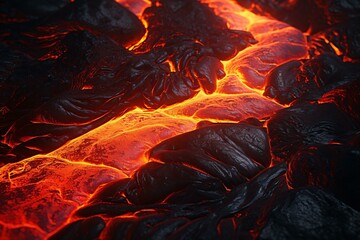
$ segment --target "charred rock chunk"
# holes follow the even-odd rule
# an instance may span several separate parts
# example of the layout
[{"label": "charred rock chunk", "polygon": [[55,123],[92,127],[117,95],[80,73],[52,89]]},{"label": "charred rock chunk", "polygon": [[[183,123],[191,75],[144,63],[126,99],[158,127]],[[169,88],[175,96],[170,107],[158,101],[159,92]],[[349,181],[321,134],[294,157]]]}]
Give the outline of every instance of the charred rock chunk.
[{"label": "charred rock chunk", "polygon": [[[67,33],[73,31],[88,31],[94,34],[100,34],[110,38],[120,45],[129,46],[139,41],[146,31],[140,20],[131,12],[113,0],[98,0],[92,1],[78,0],[69,3],[58,11],[49,14],[39,19],[30,22],[15,24],[5,24],[0,33],[5,37],[1,40],[14,47],[18,47],[23,44],[28,47],[37,49],[41,46],[45,48],[54,44],[60,37],[60,39]],[[26,46],[22,50],[27,51]]]},{"label": "charred rock chunk", "polygon": [[146,31],[140,20],[131,12],[113,0],[95,0],[91,1],[81,0],[76,0],[58,13],[54,18],[54,22],[66,20],[73,24],[77,24],[81,29],[89,31],[95,31],[110,37],[112,39],[121,45],[125,45],[129,46],[139,41]]},{"label": "charred rock chunk", "polygon": [[[223,184],[232,187],[251,179],[270,164],[270,155],[267,135],[264,128],[244,123],[237,124],[214,124],[173,138],[157,145],[149,154],[149,158],[159,162],[150,162],[139,169],[133,176],[131,180],[123,180],[113,183],[96,194],[91,202],[96,203],[103,201],[114,202],[123,201],[121,196],[112,194],[110,189],[123,192],[127,200],[134,204],[146,204],[164,201],[168,203],[182,203],[202,201],[220,198],[224,191]],[[225,174],[229,171],[233,179]]]},{"label": "charred rock chunk", "polygon": [[[285,163],[264,170],[270,163],[269,147],[266,133],[259,122],[252,119],[248,123],[230,124],[209,124],[195,131],[175,137],[156,146],[149,154],[151,159],[164,162],[150,162],[142,167],[129,179],[125,179],[106,184],[97,191],[87,205],[76,212],[77,216],[84,217],[89,217],[100,214],[112,218],[101,234],[105,237],[111,239],[118,237],[130,236],[143,239],[163,239],[167,238],[186,239],[202,238],[207,239],[215,239],[229,235],[233,238],[244,236],[250,237],[249,230],[261,227],[257,221],[266,216],[277,196],[287,190],[284,174],[286,169]],[[220,163],[236,170],[239,169],[246,178],[240,175],[240,179],[232,179],[233,184],[228,184],[229,178],[221,175]],[[188,151],[185,159],[183,154],[184,150]],[[173,153],[166,157],[166,151]],[[196,165],[196,161],[205,163]],[[230,218],[234,226],[229,225]],[[193,160],[194,164],[186,158]],[[227,190],[224,185],[228,186]]]},{"label": "charred rock chunk", "polygon": [[356,79],[358,80],[351,82],[351,83],[340,86],[333,90],[325,94],[320,98],[318,102],[321,103],[335,103],[339,109],[343,110],[345,112],[352,117],[358,120],[360,120],[360,100],[358,96],[360,91],[360,79]]},{"label": "charred rock chunk", "polygon": [[358,239],[360,232],[360,214],[356,211],[338,200],[334,197],[316,188],[308,188],[304,189],[293,190],[284,196],[283,200],[279,200],[275,207],[271,212],[267,221],[260,233],[257,239],[274,239],[278,240],[293,239]]},{"label": "charred rock chunk", "polygon": [[255,13],[261,15],[270,16],[297,28],[305,32],[309,27],[315,5],[311,6],[309,4],[309,0],[304,1],[293,1],[261,0],[236,0],[242,7],[246,8]]},{"label": "charred rock chunk", "polygon": [[225,60],[235,56],[237,52],[256,42],[250,33],[243,31],[228,29],[225,21],[221,18],[215,15],[210,8],[196,0],[187,0],[183,1],[175,0],[152,0],[152,6],[146,9],[144,13],[144,19],[149,23],[148,31],[149,31],[147,39],[141,45],[138,51],[146,51],[152,47],[173,45],[174,44],[178,45],[185,41],[190,40],[194,42],[198,42],[207,48],[219,59]]},{"label": "charred rock chunk", "polygon": [[104,185],[99,187],[90,200],[89,203],[99,203],[103,202],[116,203],[125,203],[126,199],[122,194],[126,189],[131,179],[129,178],[126,178],[108,183],[104,186]]},{"label": "charred rock chunk", "polygon": [[24,22],[40,18],[54,13],[67,5],[71,1],[67,0],[34,0],[30,2],[29,1],[15,0],[3,0],[0,4],[0,23],[20,22]]},{"label": "charred rock chunk", "polygon": [[71,88],[76,71],[72,70],[65,71],[58,69],[64,66],[64,62],[59,59],[58,61],[50,60],[41,62],[32,59],[19,52],[12,50],[4,46],[0,46],[2,66],[0,72],[0,89],[1,93],[0,100],[0,107],[1,111],[0,116],[0,134],[4,135],[14,121],[31,111],[35,108],[46,102],[55,96]]},{"label": "charred rock chunk", "polygon": [[[133,89],[138,89],[137,93],[141,96],[142,102],[138,103],[142,107],[153,109],[173,104],[187,99],[197,94],[202,89],[205,93],[209,94],[214,92],[216,88],[217,80],[223,78],[225,74],[222,63],[217,58],[205,55],[194,57],[194,45],[198,45],[197,43],[187,42],[182,42],[182,45],[172,46],[168,48],[158,49],[139,56],[136,55],[123,67],[124,71],[123,75],[128,76],[128,80],[133,82]],[[174,56],[168,55],[168,52],[174,52]],[[173,63],[177,68],[172,70]]]},{"label": "charred rock chunk", "polygon": [[[249,230],[258,227],[257,220],[261,219],[262,215],[267,215],[268,209],[263,207],[265,203],[271,205],[275,197],[287,189],[284,183],[284,165],[279,165],[266,169],[247,183],[242,184],[232,189],[229,193],[225,195],[223,200],[216,203],[195,205],[193,213],[197,213],[199,209],[205,208],[207,211],[198,217],[191,219],[191,215],[186,216],[192,220],[175,230],[169,237],[176,239],[218,239],[224,235],[224,230],[223,220],[232,218],[235,226],[230,239],[250,238]],[[256,209],[256,212],[250,211]]]},{"label": "charred rock chunk", "polygon": [[[307,82],[301,79],[298,79],[300,69],[299,69],[302,65],[301,61],[297,60],[292,61],[288,62],[279,66],[274,69],[267,75],[266,84],[264,95],[268,97],[273,98],[278,102],[282,104],[287,104],[293,101],[301,96],[307,90]],[[315,85],[314,81],[312,84]]]},{"label": "charred rock chunk", "polygon": [[310,31],[311,33],[315,33],[337,23],[345,21],[351,18],[359,17],[360,3],[357,1],[350,1],[336,0],[332,1],[310,0],[306,0],[302,1],[298,0],[294,1],[260,0],[251,1],[249,0],[236,0],[240,5],[258,14],[267,16],[271,16],[279,20],[287,23],[303,31]]},{"label": "charred rock chunk", "polygon": [[327,190],[333,193],[340,199],[354,208],[360,211],[360,186],[354,183],[360,182],[360,177],[358,173],[360,170],[360,148],[341,145],[321,145],[319,146],[314,146],[296,153],[291,159],[289,164],[289,168],[287,172],[287,179],[290,186],[294,188],[309,186],[316,186]]},{"label": "charred rock chunk", "polygon": [[[145,77],[153,80],[143,93],[145,106],[151,108],[156,108],[163,105],[168,105],[185,99],[194,96],[200,88],[207,94],[213,93],[216,88],[216,80],[223,78],[225,74],[221,60],[229,59],[235,55],[241,50],[255,42],[251,34],[247,32],[230,30],[223,19],[215,15],[211,9],[205,5],[195,0],[177,1],[179,0],[169,0],[165,1],[152,1],[152,5],[144,11],[143,17],[148,23],[148,31],[147,38],[138,46],[133,51],[138,54],[141,54],[142,61],[136,61],[132,66],[136,68],[145,68],[150,69],[161,68],[155,72],[149,71],[149,76],[155,77]],[[154,67],[154,63],[159,66]],[[141,75],[140,78],[145,79]]]},{"label": "charred rock chunk", "polygon": [[358,63],[352,63],[342,62],[337,56],[330,54],[323,54],[310,60],[304,61],[294,60],[284,64],[274,69],[267,75],[266,84],[264,95],[274,99],[282,104],[288,104],[298,99],[303,100],[317,100],[325,93],[341,85],[360,79],[360,73],[358,70],[360,66]]},{"label": "charred rock chunk", "polygon": [[299,148],[319,144],[325,144],[333,142],[345,142],[360,130],[359,122],[349,116],[341,110],[337,108],[335,104],[315,104],[308,103],[294,106],[278,111],[267,123],[272,153],[279,158],[287,161]]},{"label": "charred rock chunk", "polygon": [[268,139],[265,129],[261,127],[243,123],[237,124],[216,124],[212,126],[201,128],[195,131],[183,134],[174,138],[164,141],[152,149],[149,153],[149,158],[168,163],[181,163],[196,168],[222,180],[228,187],[236,185],[254,177],[261,170],[270,165],[270,155]]},{"label": "charred rock chunk", "polygon": [[[57,57],[56,64],[51,73],[55,77],[60,78],[59,80],[71,82],[71,90],[82,90],[93,89],[100,92],[102,88],[104,91],[125,78],[117,76],[132,55],[128,50],[116,44],[108,38],[103,36],[97,36],[86,31],[76,31],[68,34],[55,46],[49,54]],[[65,68],[67,70],[63,73]]]},{"label": "charred rock chunk", "polygon": [[[151,162],[138,170],[124,192],[126,197],[131,203],[138,204],[145,204],[158,202],[163,200],[171,194],[174,194],[178,196],[172,196],[165,202],[179,201],[183,201],[187,199],[191,202],[196,202],[201,195],[201,193],[208,193],[208,195],[203,194],[201,200],[209,200],[213,197],[218,198],[225,190],[221,182],[217,179],[191,168],[186,167],[180,164],[163,164]],[[182,193],[182,196],[178,193],[184,191],[188,194],[193,194],[192,196]]]},{"label": "charred rock chunk", "polygon": [[30,59],[21,53],[11,50],[6,47],[1,47],[2,56],[4,64],[0,72],[1,92],[1,101],[0,105],[2,109],[8,109],[1,112],[4,117],[1,122],[13,122],[18,117],[23,115],[55,97],[69,90],[80,90],[84,88],[105,88],[105,86],[113,83],[111,76],[115,75],[116,67],[130,55],[128,51],[116,45],[107,38],[95,37],[87,32],[71,32],[48,54],[54,56],[58,56],[56,60],[39,61]]},{"label": "charred rock chunk", "polygon": [[321,54],[322,53],[332,53],[350,59],[357,62],[360,58],[360,18],[354,18],[346,21],[332,26],[314,35],[310,36],[309,40],[310,52],[312,56]]},{"label": "charred rock chunk", "polygon": [[[145,204],[138,204],[134,205],[125,201],[107,201],[109,196],[126,196],[126,186],[131,186],[132,181],[136,182],[138,177],[130,179],[130,182],[126,181],[107,184],[95,196],[97,203],[93,203],[79,210],[77,214],[84,217],[100,214],[112,217],[101,235],[108,239],[112,239],[127,236],[137,239],[165,239],[169,238],[180,239],[216,239],[227,234],[234,238],[242,236],[250,237],[249,230],[259,227],[257,220],[267,215],[270,207],[263,208],[264,204],[271,206],[278,195],[287,190],[284,174],[286,165],[281,164],[264,170],[247,183],[240,184],[228,191],[220,190],[217,198],[199,198],[190,202],[172,202],[167,199],[158,204],[158,199],[154,199]],[[190,175],[197,171],[185,166],[177,165],[189,173],[191,179],[186,179],[186,174],[180,178],[175,176],[171,179],[173,172],[166,174],[162,169],[167,165],[174,165],[167,163],[159,169],[159,164],[150,163],[144,166],[146,170],[148,166],[154,170],[145,177],[154,179],[149,185],[144,184],[141,188],[145,191],[155,192],[174,184],[188,184],[196,186],[203,195],[212,194],[213,186],[207,189],[200,186],[208,184],[206,178],[194,178]],[[164,180],[155,178],[159,175],[165,174],[170,178]],[[169,196],[184,191],[174,188]],[[58,232],[61,233],[72,226],[73,222]],[[188,198],[194,198],[191,192],[185,192]],[[228,224],[229,218],[234,223],[233,227]],[[233,229],[225,234],[227,228]],[[143,168],[138,174],[145,171]],[[172,179],[176,183],[170,183]],[[198,172],[200,177],[203,173]],[[104,196],[102,201],[100,195]],[[259,211],[260,207],[264,210]]]}]

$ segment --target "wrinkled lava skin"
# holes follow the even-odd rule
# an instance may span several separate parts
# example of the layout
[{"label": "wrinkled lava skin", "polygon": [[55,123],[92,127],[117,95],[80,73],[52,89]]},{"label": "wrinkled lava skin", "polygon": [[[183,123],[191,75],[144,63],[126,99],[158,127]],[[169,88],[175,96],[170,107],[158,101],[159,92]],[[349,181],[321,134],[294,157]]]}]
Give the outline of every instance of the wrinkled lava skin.
[{"label": "wrinkled lava skin", "polygon": [[[229,30],[224,20],[216,16],[208,9],[196,1],[185,1],[174,9],[168,4],[148,8],[144,13],[144,18],[148,20],[148,36],[142,44],[131,53],[122,46],[128,44],[117,40],[118,45],[112,42],[115,28],[117,36],[123,39],[121,35],[132,36],[126,33],[127,28],[132,27],[134,31],[138,29],[137,24],[129,25],[105,25],[111,29],[101,28],[97,33],[99,23],[104,22],[103,14],[117,23],[116,19],[130,13],[120,5],[110,1],[96,1],[100,6],[91,7],[105,11],[97,13],[100,19],[92,17],[87,1],[77,1],[68,5],[52,16],[52,20],[44,19],[14,27],[29,29],[32,33],[20,34],[13,31],[5,34],[3,41],[15,46],[32,34],[44,34],[43,38],[56,45],[55,51],[64,51],[55,62],[50,64],[61,68],[61,64],[69,64],[69,56],[74,55],[73,71],[59,78],[67,81],[62,91],[53,95],[58,96],[44,103],[31,102],[31,109],[39,108],[27,114],[21,113],[21,117],[6,119],[4,124],[11,123],[11,127],[5,126],[4,142],[12,148],[8,155],[9,161],[15,161],[39,153],[45,153],[55,149],[70,139],[76,137],[137,106],[143,106],[154,109],[179,102],[194,96],[201,89],[208,95],[216,90],[216,81],[226,76],[220,60],[228,59],[244,48],[256,42],[249,32]],[[38,33],[39,29],[45,29],[68,32],[63,40],[51,39],[53,34],[46,31]],[[74,42],[79,38],[85,53],[79,50]],[[40,85],[49,80],[49,73],[38,80]],[[12,90],[14,84],[8,85],[6,80],[2,90]],[[41,92],[46,92],[50,90],[45,88],[33,92],[28,98]],[[184,14],[190,15],[194,20],[186,23]],[[10,110],[10,105],[20,105],[22,101],[4,105]],[[132,38],[134,42],[142,31],[138,31]],[[225,38],[213,41],[213,35]],[[31,128],[30,136],[23,140],[24,135],[28,135],[29,128]],[[209,21],[213,21],[211,29],[207,28]],[[106,36],[102,37],[94,35],[100,33]],[[118,5],[114,11],[112,4]],[[9,61],[17,60],[13,56]],[[95,31],[88,31],[89,26]],[[175,71],[169,68],[174,65]],[[43,47],[36,44],[35,48]],[[103,48],[110,52],[104,53]],[[166,26],[160,25],[166,21]],[[54,55],[50,52],[44,55]],[[165,27],[168,31],[161,31]],[[118,7],[119,11],[113,13]],[[37,24],[34,30],[33,24]]]},{"label": "wrinkled lava skin", "polygon": [[[356,1],[280,1],[154,0],[142,3],[143,11],[134,11],[135,2],[122,0],[33,1],[29,3],[5,0],[0,5],[0,191],[0,238],[9,239],[277,239],[360,239],[360,198],[359,173],[360,169],[359,30],[360,4]],[[246,12],[240,6],[244,7],[261,16]]]}]

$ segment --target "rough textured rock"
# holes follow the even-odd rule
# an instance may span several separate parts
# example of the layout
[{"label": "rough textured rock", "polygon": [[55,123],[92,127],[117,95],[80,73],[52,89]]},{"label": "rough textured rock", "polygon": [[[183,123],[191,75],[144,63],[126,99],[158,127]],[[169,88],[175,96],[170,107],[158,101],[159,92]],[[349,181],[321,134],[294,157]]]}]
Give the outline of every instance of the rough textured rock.
[{"label": "rough textured rock", "polygon": [[335,104],[328,103],[326,104],[305,103],[297,105],[278,111],[267,123],[272,152],[276,157],[286,161],[300,148],[318,144],[325,144],[333,142],[346,142],[355,134],[359,131],[360,128],[358,120],[352,118],[342,111],[337,108]]},{"label": "rough textured rock", "polygon": [[227,186],[237,185],[254,176],[265,167],[270,166],[270,153],[268,140],[265,129],[259,126],[243,123],[238,124],[216,124],[212,126],[201,128],[195,131],[183,134],[172,139],[164,141],[158,145],[149,152],[149,158],[164,162],[176,162],[185,164],[201,170],[221,179]]},{"label": "rough textured rock", "polygon": [[360,99],[358,98],[358,94],[360,90],[360,81],[358,78],[358,80],[338,87],[324,94],[318,101],[320,103],[332,103],[336,104],[337,107],[345,112],[350,116],[358,120],[360,120]]},{"label": "rough textured rock", "polygon": [[327,27],[359,16],[360,4],[358,1],[338,0],[324,2],[320,0],[289,1],[283,1],[279,2],[275,0],[257,0],[253,1],[247,0],[236,0],[240,5],[258,14],[275,17],[274,18],[287,23],[305,32],[307,30],[311,33],[315,33],[324,29]]},{"label": "rough textured rock", "polygon": [[360,17],[356,17],[345,21],[332,26],[316,34],[310,36],[309,40],[310,52],[312,56],[321,54],[322,53],[333,53],[345,58],[347,60],[358,61],[360,57],[360,53],[359,49],[360,45],[360,32],[359,34]]},{"label": "rough textured rock", "polygon": [[304,101],[305,100],[317,100],[325,93],[347,83],[360,80],[360,74],[358,70],[360,66],[359,63],[342,62],[340,58],[332,54],[323,54],[308,60],[294,60],[281,65],[272,70],[266,77],[266,83],[264,95],[273,99],[282,104],[289,104],[296,100]]},{"label": "rough textured rock", "polygon": [[278,240],[287,239],[345,239],[359,239],[360,220],[360,216],[359,212],[346,205],[330,195],[321,190],[314,188],[304,188],[306,189],[293,190],[285,195],[284,200],[280,200],[271,212],[267,221],[260,233],[257,239],[274,239]]},{"label": "rough textured rock", "polygon": [[[39,13],[43,17],[27,22],[3,24],[2,30],[0,31],[3,35],[1,39],[15,48],[19,48],[27,52],[29,47],[37,49],[42,47],[46,48],[67,33],[73,31],[89,31],[96,35],[101,34],[110,38],[119,44],[125,46],[129,46],[139,41],[145,33],[145,28],[139,19],[131,12],[113,0],[96,0],[92,1],[79,0],[70,2],[65,5],[61,5],[61,1],[55,5],[53,2],[54,11],[47,9],[41,9],[40,5],[33,5],[29,8],[26,3],[21,6],[32,14],[36,14],[36,6],[38,6],[43,13]],[[51,4],[46,4],[50,8]],[[17,10],[22,8],[16,8]],[[18,4],[14,3],[15,6]]]},{"label": "rough textured rock", "polygon": [[[112,217],[100,236],[107,239],[122,238],[129,235],[134,238],[161,239],[171,238],[176,239],[216,239],[228,236],[235,238],[243,237],[251,238],[250,229],[258,229],[260,225],[257,219],[261,219],[266,215],[276,200],[276,196],[287,190],[284,177],[285,165],[280,165],[264,170],[252,179],[229,190],[224,190],[222,185],[212,183],[203,178],[194,179],[191,174],[182,176],[174,175],[172,171],[162,171],[162,169],[176,166],[184,169],[183,173],[198,172],[199,176],[204,174],[194,169],[181,165],[170,163],[161,164],[157,163],[150,163],[136,174],[142,175],[149,170],[144,176],[149,180],[153,177],[153,181],[141,182],[138,175],[133,178],[115,182],[104,185],[94,196],[88,205],[78,211],[77,215],[88,219],[95,215]],[[173,188],[172,191],[176,190],[164,200],[153,199],[147,203],[137,204],[129,204],[128,193],[134,183],[146,184],[141,189],[155,193],[157,188],[165,189],[169,186],[176,184],[184,184],[189,181],[188,188]],[[79,223],[73,221],[59,232],[70,232],[74,235],[81,235],[81,230],[71,226]],[[266,203],[268,207],[260,211],[255,211]],[[138,195],[141,199],[147,195]],[[229,226],[229,221],[234,223]],[[154,194],[148,196],[153,198]],[[166,179],[160,176],[167,176]]]},{"label": "rough textured rock", "polygon": [[360,178],[358,172],[360,169],[360,148],[358,147],[335,144],[328,145],[313,146],[299,151],[291,158],[286,176],[287,176],[288,183],[292,188],[296,188],[310,186],[314,186],[322,188],[332,193],[337,197],[355,209],[360,210],[360,187],[355,183],[360,181]]},{"label": "rough textured rock", "polygon": [[43,17],[54,13],[64,7],[69,3],[69,0],[35,0],[30,2],[26,1],[18,0],[5,0],[0,3],[0,23],[20,22],[24,22],[29,21]]}]

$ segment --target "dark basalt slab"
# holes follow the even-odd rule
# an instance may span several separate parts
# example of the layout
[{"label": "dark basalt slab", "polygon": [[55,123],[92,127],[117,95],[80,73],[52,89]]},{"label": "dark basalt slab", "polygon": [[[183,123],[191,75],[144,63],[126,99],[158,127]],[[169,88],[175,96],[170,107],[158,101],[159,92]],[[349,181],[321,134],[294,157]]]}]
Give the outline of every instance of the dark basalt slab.
[{"label": "dark basalt slab", "polygon": [[357,79],[357,80],[344,85],[338,87],[328,92],[321,97],[318,101],[318,102],[323,103],[334,103],[340,109],[345,112],[350,116],[359,121],[360,121],[360,98],[358,97],[360,90],[360,79]]},{"label": "dark basalt slab", "polygon": [[[189,182],[195,187],[195,194],[189,191],[180,189],[173,189],[174,193],[167,193],[170,197],[160,202],[154,199],[145,204],[132,204],[127,197],[126,192],[132,181],[137,182],[138,176],[133,178],[104,185],[100,191],[96,193],[88,205],[77,211],[77,215],[86,219],[68,224],[50,239],[64,239],[68,236],[83,236],[85,230],[80,228],[81,222],[90,221],[93,215],[100,215],[106,217],[112,217],[100,235],[107,239],[122,238],[129,236],[134,239],[223,239],[229,236],[233,238],[245,237],[250,238],[250,229],[259,228],[258,219],[262,219],[268,212],[279,194],[287,190],[284,176],[285,168],[283,164],[264,170],[248,182],[239,185],[229,190],[218,191],[217,196],[213,195],[215,187],[209,185],[205,178],[194,179],[191,175],[171,176],[174,172],[162,172],[161,167],[145,176],[155,179],[160,175],[169,176],[152,182],[146,182],[152,185],[143,185],[142,188],[147,188],[154,193],[168,184],[172,185],[176,182],[182,184]],[[182,202],[183,198],[178,201],[181,192],[188,201]],[[143,168],[153,168],[154,164],[150,163]],[[180,166],[191,171],[197,171],[185,166]],[[165,162],[164,167],[174,165]],[[145,170],[140,170],[136,174],[143,174]],[[197,193],[201,193],[203,197],[199,198]],[[230,220],[232,224],[228,225]],[[264,204],[268,205],[264,208]]]},{"label": "dark basalt slab", "polygon": [[38,19],[47,15],[52,14],[66,6],[71,1],[67,0],[34,0],[30,1],[14,0],[3,0],[0,4],[0,23],[23,22],[32,21],[30,20]]},{"label": "dark basalt slab", "polygon": [[326,145],[312,146],[306,149],[301,150],[290,158],[289,168],[286,175],[287,177],[288,183],[292,188],[296,188],[310,186],[314,186],[319,187],[333,193],[336,197],[357,210],[360,210],[360,186],[354,183],[360,182],[360,177],[358,173],[360,169],[360,147],[350,146],[335,144]]},{"label": "dark basalt slab", "polygon": [[319,144],[327,144],[333,142],[346,142],[360,130],[360,126],[359,121],[351,117],[344,112],[337,108],[335,104],[331,103],[324,104],[308,103],[304,103],[287,108],[279,111],[271,117],[267,124],[270,140],[271,150],[275,157],[280,159],[283,161],[288,161],[293,154],[303,147]]},{"label": "dark basalt slab", "polygon": [[264,95],[273,99],[282,104],[289,104],[296,100],[302,101],[307,100],[318,100],[323,94],[336,88],[337,87],[360,79],[359,64],[360,63],[342,62],[340,58],[332,54],[323,54],[308,60],[293,60],[277,67],[270,72],[266,77],[266,83]]},{"label": "dark basalt slab", "polygon": [[323,53],[333,53],[345,58],[345,59],[358,62],[360,58],[360,17],[355,18],[350,19],[332,26],[320,32],[309,37],[309,52],[311,56],[317,55]]},{"label": "dark basalt slab", "polygon": [[220,178],[228,187],[241,183],[250,179],[263,169],[270,165],[270,158],[269,141],[264,127],[243,123],[237,124],[216,124],[196,130],[162,142],[149,152],[149,158],[167,163],[169,162],[182,163],[208,173],[213,176]]},{"label": "dark basalt slab", "polygon": [[229,59],[233,57],[241,50],[257,42],[249,32],[237,30],[232,30],[227,27],[225,20],[215,15],[210,8],[196,0],[162,0],[160,1],[152,1],[152,6],[146,9],[144,13],[144,19],[149,23],[148,32],[148,37],[137,51],[147,51],[150,47],[160,46],[177,45],[189,40],[198,42],[209,49],[213,55],[222,60]]},{"label": "dark basalt slab", "polygon": [[279,200],[273,210],[272,210],[266,223],[258,236],[258,239],[273,239],[280,240],[295,239],[293,240],[302,239],[359,239],[360,229],[360,216],[359,212],[346,205],[330,195],[321,190],[314,188],[307,188],[289,191],[282,200]]},{"label": "dark basalt slab", "polygon": [[78,0],[69,3],[53,12],[49,11],[45,12],[43,17],[28,22],[3,24],[0,36],[2,35],[1,40],[15,48],[19,48],[23,51],[31,53],[35,56],[40,55],[35,51],[31,52],[31,49],[37,49],[50,46],[60,38],[69,32],[76,31],[88,31],[94,34],[100,34],[109,37],[120,45],[129,46],[139,41],[145,33],[145,29],[142,23],[134,14],[124,7],[112,0],[96,0],[92,1]]},{"label": "dark basalt slab", "polygon": [[303,32],[307,31],[313,34],[323,30],[330,26],[347,20],[353,18],[359,17],[360,4],[359,1],[347,1],[341,0],[327,1],[315,0],[293,1],[262,0],[236,0],[240,5],[260,15],[271,16],[274,18],[287,23],[303,31]]}]

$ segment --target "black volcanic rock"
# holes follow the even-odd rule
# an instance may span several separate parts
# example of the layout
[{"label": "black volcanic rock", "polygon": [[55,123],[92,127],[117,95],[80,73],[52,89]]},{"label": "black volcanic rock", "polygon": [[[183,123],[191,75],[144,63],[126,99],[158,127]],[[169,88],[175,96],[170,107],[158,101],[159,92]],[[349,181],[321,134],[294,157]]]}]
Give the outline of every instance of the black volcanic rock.
[{"label": "black volcanic rock", "polygon": [[[193,178],[191,173],[188,177],[186,172],[190,173],[198,171],[188,167],[179,165],[185,170],[180,175],[172,171],[168,172],[162,170],[177,165],[172,163],[159,164],[148,163],[133,178],[104,185],[100,191],[93,196],[96,201],[92,201],[86,206],[78,210],[76,215],[88,219],[95,215],[100,215],[112,217],[102,232],[102,236],[110,239],[128,236],[144,239],[165,239],[169,238],[180,239],[216,239],[227,236],[238,239],[240,237],[251,237],[250,230],[260,228],[259,220],[264,218],[277,200],[277,196],[287,190],[284,174],[286,167],[282,164],[264,170],[248,182],[241,184],[226,191],[217,185],[209,185],[207,178]],[[169,197],[162,201],[155,199],[153,195],[147,195],[152,198],[148,203],[132,204],[127,197],[128,187],[132,188],[133,183],[142,184],[138,189],[157,195],[163,188]],[[173,188],[171,192],[167,192],[167,187],[175,184],[190,185],[186,188]],[[59,233],[66,232],[75,222],[67,225]],[[138,178],[145,173],[142,177],[151,180],[145,182]],[[123,217],[131,213],[135,218]],[[230,219],[233,224],[229,226],[226,222]],[[78,235],[80,231],[78,230],[72,233]],[[146,195],[138,195],[140,199]],[[214,195],[216,189],[220,190]],[[199,172],[199,176],[203,174]]]},{"label": "black volcanic rock", "polygon": [[287,177],[288,183],[292,188],[296,188],[310,186],[315,186],[326,190],[332,193],[337,197],[355,209],[360,210],[360,186],[356,183],[360,182],[360,176],[358,173],[360,170],[360,147],[348,146],[335,144],[312,146],[306,149],[301,150],[292,156],[289,164],[289,168],[286,175]]},{"label": "black volcanic rock", "polygon": [[178,45],[185,41],[199,42],[200,45],[196,45],[201,55],[201,44],[214,56],[221,60],[226,60],[232,58],[241,50],[257,42],[249,32],[237,30],[232,30],[227,27],[226,21],[215,14],[212,9],[196,0],[162,0],[160,1],[152,1],[152,5],[144,11],[144,17],[148,24],[148,36],[137,50],[142,52],[147,50],[152,47],[174,45]]},{"label": "black volcanic rock", "polygon": [[104,34],[112,39],[120,45],[129,46],[138,42],[145,33],[145,28],[141,22],[134,14],[124,7],[113,0],[94,0],[90,1],[82,0],[76,0],[55,15],[56,22],[66,20],[73,24],[78,25],[81,30],[86,30],[92,32]]},{"label": "black volcanic rock", "polygon": [[[11,23],[4,23],[0,32],[3,36],[2,41],[6,41],[10,45],[16,48],[23,44],[28,47],[33,48],[39,48],[39,45],[46,47],[67,33],[73,31],[88,31],[94,34],[100,34],[109,37],[120,45],[129,46],[138,42],[145,33],[145,29],[141,21],[134,14],[124,7],[113,0],[96,0],[92,1],[79,0],[68,3],[61,8],[57,6],[58,11],[45,11],[42,17],[29,22]],[[25,6],[24,8],[28,10],[34,7],[29,8]],[[22,47],[24,51],[27,51],[26,47]]]},{"label": "black volcanic rock", "polygon": [[327,144],[333,142],[345,142],[347,141],[360,130],[360,124],[356,119],[352,118],[338,108],[332,103],[321,104],[311,103],[302,103],[279,111],[271,117],[267,124],[270,140],[271,150],[274,155],[284,161],[288,161],[291,156],[300,149],[307,146],[322,144]]},{"label": "black volcanic rock", "polygon": [[344,85],[342,85],[324,94],[318,101],[320,103],[334,103],[340,109],[347,113],[351,117],[360,121],[360,100],[359,96],[360,88],[360,77],[356,80]]},{"label": "black volcanic rock", "polygon": [[34,0],[30,1],[14,0],[3,0],[0,4],[0,23],[23,22],[32,21],[30,20],[38,19],[47,15],[52,14],[66,6],[71,1],[67,0]]},{"label": "black volcanic rock", "polygon": [[314,0],[292,1],[262,0],[236,0],[240,5],[255,13],[266,16],[270,16],[297,28],[304,32],[307,31],[313,34],[314,33],[321,31],[332,25],[354,18],[359,17],[360,3],[359,1],[337,0],[330,1]]},{"label": "black volcanic rock", "polygon": [[360,79],[360,73],[358,70],[360,66],[359,63],[342,62],[340,58],[332,54],[323,54],[308,60],[294,60],[281,65],[273,69],[266,77],[266,83],[264,95],[268,97],[273,98],[278,102],[282,104],[289,104],[296,100],[317,100],[325,93],[334,89],[337,87]]},{"label": "black volcanic rock", "polygon": [[182,163],[194,167],[210,174],[211,175],[219,178],[228,186],[236,185],[250,179],[263,169],[270,165],[270,155],[268,139],[265,128],[245,123],[237,124],[216,124],[183,134],[171,139],[164,141],[149,151],[149,158],[164,162]]},{"label": "black volcanic rock", "polygon": [[304,189],[293,190],[286,194],[282,201],[280,199],[271,212],[267,220],[258,237],[263,240],[268,239],[283,240],[292,239],[296,240],[299,239],[339,239],[343,240],[350,239],[359,239],[360,231],[360,216],[359,212],[353,209],[332,196],[319,189],[313,188],[306,188]]},{"label": "black volcanic rock", "polygon": [[317,55],[323,53],[331,53],[336,54],[348,60],[356,61],[358,62],[360,58],[360,17],[355,18],[350,19],[332,26],[320,32],[309,37],[309,50],[311,56]]}]

